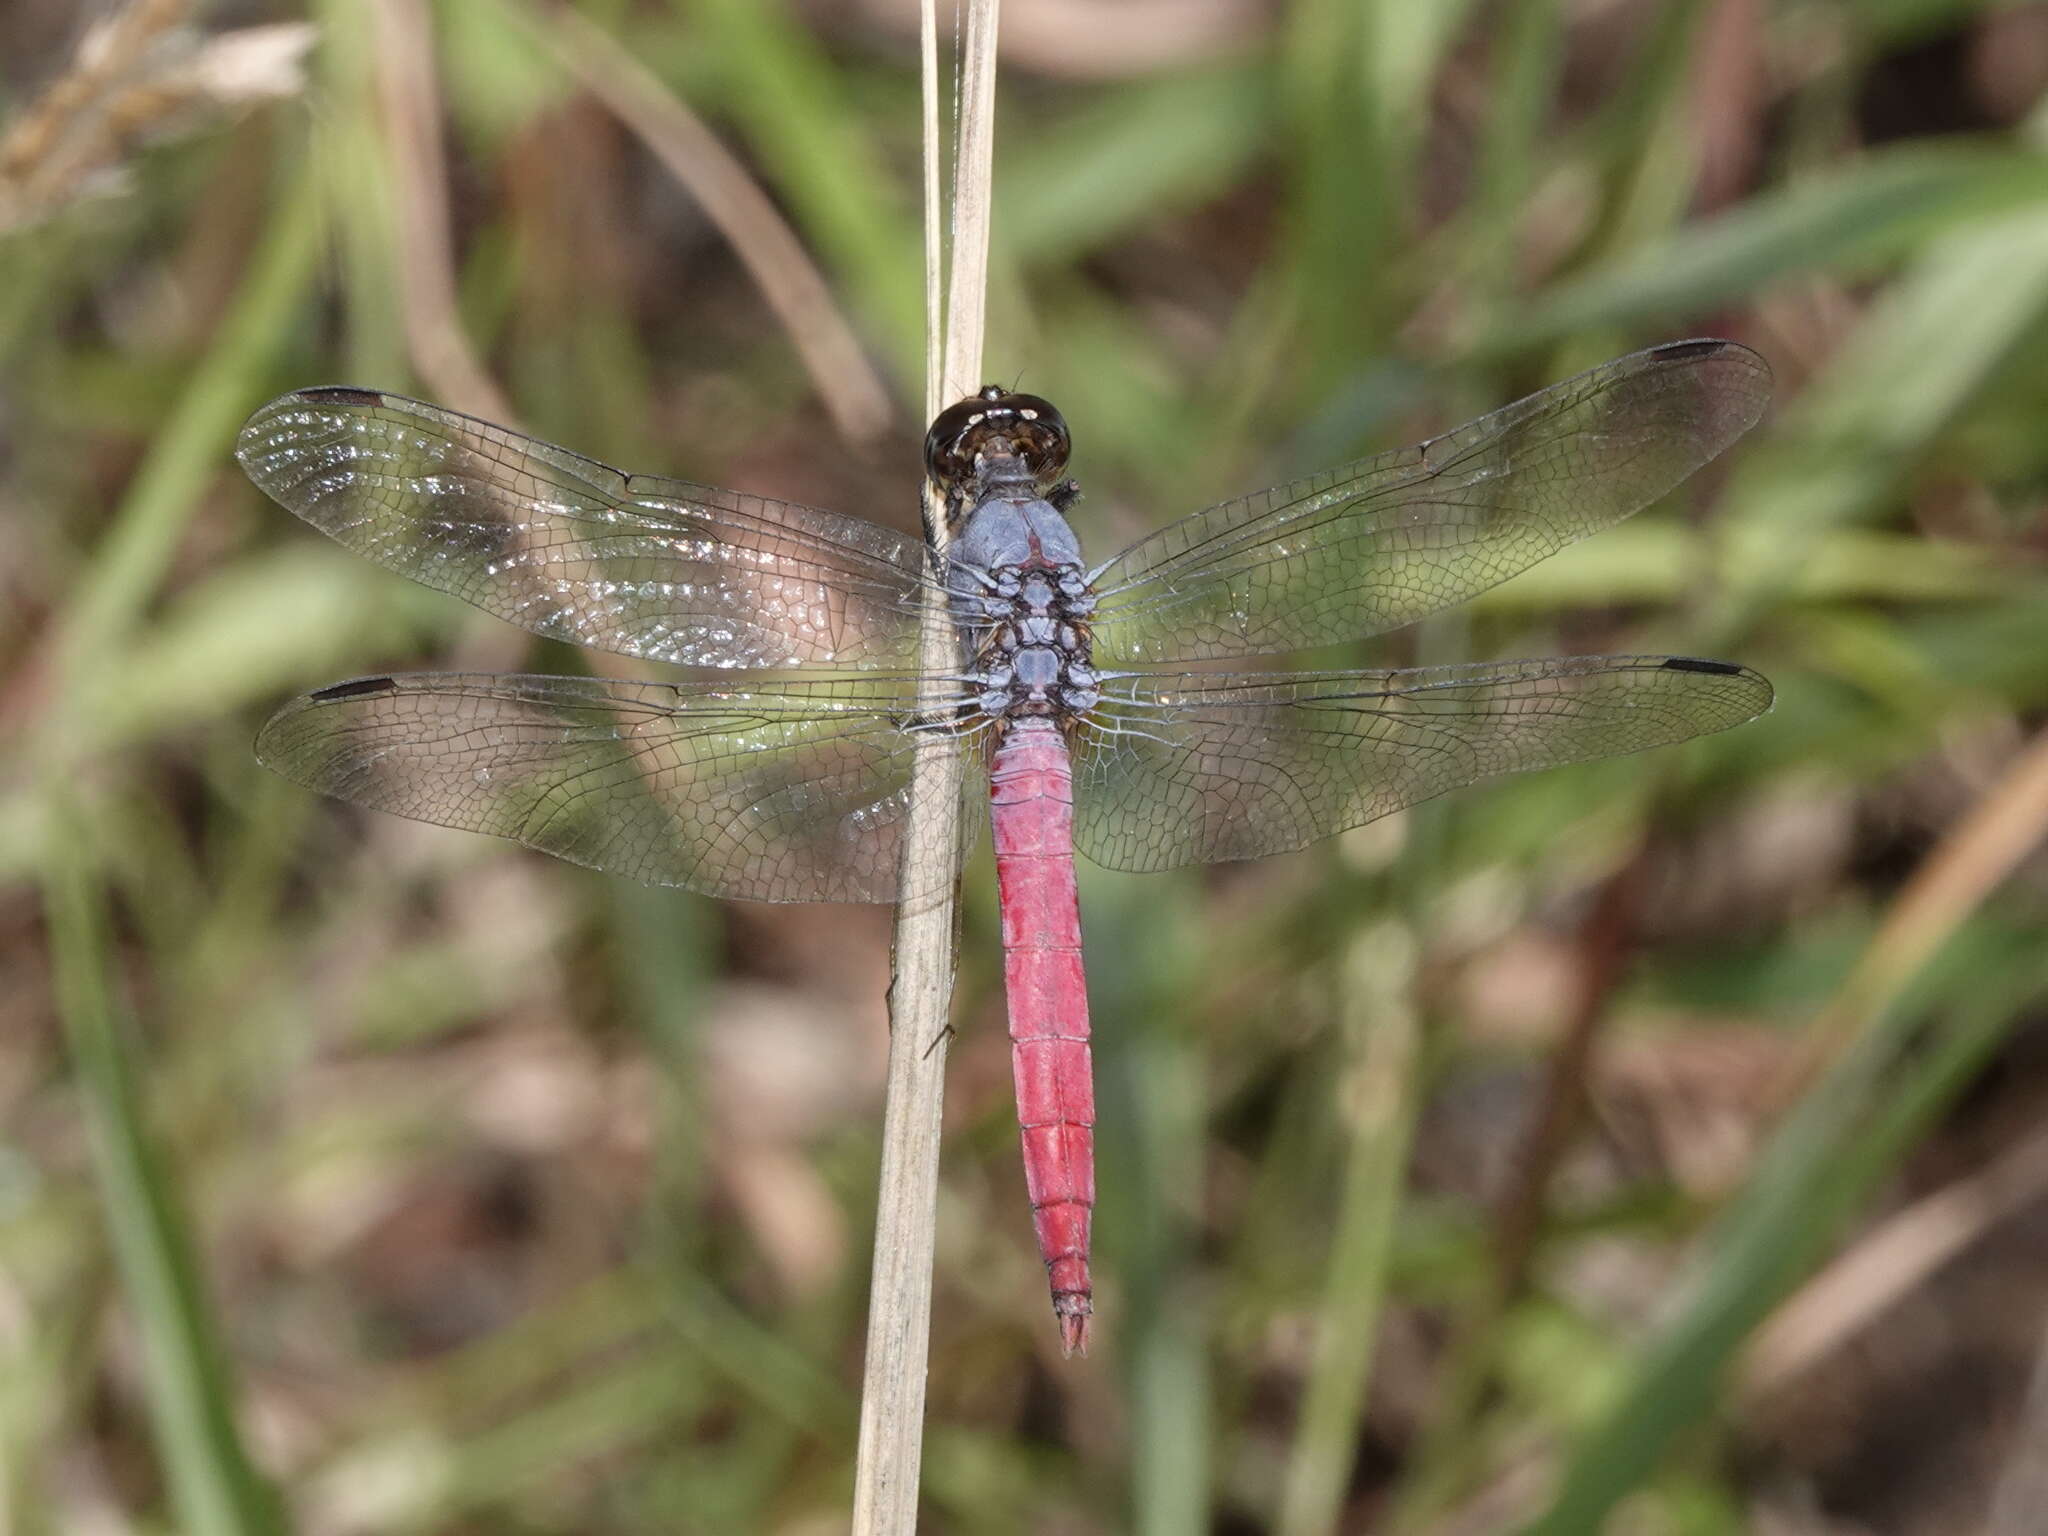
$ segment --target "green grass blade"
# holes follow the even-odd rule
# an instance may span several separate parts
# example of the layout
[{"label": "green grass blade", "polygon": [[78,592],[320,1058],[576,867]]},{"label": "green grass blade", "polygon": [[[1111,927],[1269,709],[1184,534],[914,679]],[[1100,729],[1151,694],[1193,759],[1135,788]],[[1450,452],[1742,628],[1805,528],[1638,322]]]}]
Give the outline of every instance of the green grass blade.
[{"label": "green grass blade", "polygon": [[1756,1174],[1709,1242],[1710,1259],[1688,1306],[1638,1363],[1629,1386],[1572,1457],[1555,1503],[1528,1531],[1528,1536],[1577,1536],[1597,1529],[1617,1503],[1650,1476],[1675,1437],[1710,1413],[1725,1372],[1739,1345],[1819,1257],[1833,1234],[2003,1039],[2025,997],[2039,990],[2038,967],[2003,943],[1968,942],[1952,943],[1938,971],[1952,985],[1935,999],[1924,982],[1917,999],[1890,1008],[1799,1108],[1776,1138]]},{"label": "green grass blade", "polygon": [[1129,86],[1019,141],[998,173],[997,220],[1006,253],[1016,261],[1042,266],[1077,260],[1178,208],[1193,206],[1224,191],[1258,151],[1271,104],[1265,74],[1245,66]]},{"label": "green grass blade", "polygon": [[1186,935],[1186,886],[1168,888],[1082,866],[1082,903],[1096,936],[1089,976],[1092,1012],[1126,1022],[1126,1028],[1100,1034],[1096,1055],[1098,1107],[1097,1153],[1100,1200],[1097,1212],[1098,1340],[1127,1361],[1130,1423],[1131,1530],[1146,1536],[1206,1529],[1212,1519],[1212,1381],[1207,1353],[1211,1324],[1202,1292],[1191,1280],[1207,1095],[1199,1042],[1185,1027],[1195,1010],[1188,978],[1199,973],[1199,957],[1165,935]]},{"label": "green grass blade", "polygon": [[899,379],[917,378],[922,367],[923,303],[911,184],[890,174],[882,147],[817,43],[782,4],[764,0],[692,0],[689,10],[707,45],[718,48],[736,69],[703,81],[704,88],[724,91],[719,106],[738,122],[801,226],[858,305],[867,339],[895,365]]},{"label": "green grass blade", "polygon": [[121,1012],[108,978],[112,963],[101,891],[86,860],[82,817],[66,805],[45,874],[45,896],[59,1008],[79,1087],[115,1258],[145,1351],[150,1415],[181,1529],[195,1536],[254,1536],[282,1529],[272,1498],[248,1462],[237,1435],[229,1376],[197,1270],[187,1225],[172,1196],[176,1175],[150,1137],[128,1057]]},{"label": "green grass blade", "polygon": [[1636,326],[1699,313],[1733,302],[1789,277],[1822,269],[1837,275],[1867,270],[1972,222],[2037,205],[2048,192],[2048,164],[2040,156],[1994,148],[1918,145],[1867,156],[1843,169],[1760,196],[1709,222],[1684,228],[1653,245],[1632,247],[1617,261],[1520,306],[1479,344],[1482,351],[1519,349],[1563,339],[1590,329]]},{"label": "green grass blade", "polygon": [[1738,635],[1764,607],[1783,600],[1798,568],[1828,530],[1882,510],[1897,492],[1900,476],[1990,379],[2048,309],[2048,217],[2037,209],[1983,224],[1935,243],[1890,289],[1821,376],[1810,382],[1796,409],[1777,422],[1770,447],[1751,457],[1729,486],[1724,527],[1729,557],[1722,611],[1705,629],[1724,637]]},{"label": "green grass blade", "polygon": [[321,204],[318,180],[302,167],[270,224],[233,308],[137,471],[79,591],[72,595],[60,644],[67,681],[76,683],[91,675],[134,622],[169,568],[191,513],[208,483],[227,472],[233,435],[256,403],[276,347],[293,331],[293,315],[302,306],[320,250]]},{"label": "green grass blade", "polygon": [[1414,971],[1414,946],[1405,928],[1390,924],[1361,938],[1353,947],[1346,987],[1347,1026],[1356,1056],[1346,1081],[1337,1086],[1348,1107],[1348,1155],[1311,1372],[1308,1378],[1277,1529],[1281,1536],[1314,1536],[1336,1530],[1367,1397],[1375,1344],[1383,1314],[1388,1262],[1407,1172],[1409,1147],[1420,1099],[1419,1021],[1407,990]]}]

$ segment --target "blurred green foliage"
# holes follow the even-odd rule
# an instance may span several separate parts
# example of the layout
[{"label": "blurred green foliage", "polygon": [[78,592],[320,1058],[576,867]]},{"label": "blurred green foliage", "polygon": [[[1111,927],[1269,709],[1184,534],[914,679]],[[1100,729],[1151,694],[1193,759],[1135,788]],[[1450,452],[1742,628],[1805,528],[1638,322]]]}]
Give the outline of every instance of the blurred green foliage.
[{"label": "blurred green foliage", "polygon": [[[2048,1264],[1980,1242],[2011,1307],[1902,1354],[1825,1351],[1766,1395],[1740,1374],[1758,1324],[1890,1203],[1969,1177],[2044,1109],[2041,813],[2000,800],[2048,706],[2048,8],[1957,0],[1416,4],[1355,0],[1165,8],[1010,3],[1019,35],[1000,111],[990,372],[1058,400],[1076,428],[1084,535],[1105,552],[1181,510],[1447,425],[1633,345],[1690,334],[1734,334],[1778,367],[1775,417],[1671,503],[1360,659],[1665,650],[1736,656],[1780,685],[1772,717],[1688,749],[1501,784],[1282,861],[1169,878],[1083,872],[1101,1081],[1101,1348],[1058,1360],[1016,1168],[989,871],[967,880],[926,1474],[934,1531],[1951,1530],[1975,1527],[1998,1483],[2048,1297]],[[501,846],[317,804],[256,768],[247,742],[279,697],[338,677],[412,663],[569,670],[585,663],[323,546],[238,478],[228,448],[246,412],[287,387],[343,380],[426,394],[402,134],[390,114],[394,9],[328,0],[270,16],[319,26],[304,86],[262,105],[122,123],[99,174],[0,235],[0,1121],[0,1523],[12,1531],[808,1532],[838,1529],[849,1492],[874,1163],[886,920],[872,911],[734,909],[609,883]],[[702,0],[580,8],[708,122],[790,220],[891,389],[892,427],[872,441],[836,439],[789,337],[699,205],[576,76],[528,0],[436,0],[422,66],[441,92],[460,329],[527,429],[617,463],[809,500],[912,527],[922,348],[914,31],[905,6]],[[6,118],[21,123],[72,65],[72,7],[27,0],[0,17]],[[1574,1013],[1593,1044],[1559,1166],[1528,1167],[1525,1133]],[[1981,889],[1945,908],[1919,905],[1930,867],[1977,816]],[[1500,1202],[1525,1185],[1539,1201],[1528,1253],[1502,1257]],[[1941,1396],[1959,1360],[1986,1361],[1982,1395]]]}]

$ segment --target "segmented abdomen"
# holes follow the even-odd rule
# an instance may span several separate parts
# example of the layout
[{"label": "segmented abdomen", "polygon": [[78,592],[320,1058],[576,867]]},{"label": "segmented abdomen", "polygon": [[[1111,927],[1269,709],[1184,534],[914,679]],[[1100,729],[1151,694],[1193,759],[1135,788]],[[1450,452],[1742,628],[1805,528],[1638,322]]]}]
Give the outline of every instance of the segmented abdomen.
[{"label": "segmented abdomen", "polygon": [[1039,1245],[1048,1270],[1053,1302],[1066,1350],[1085,1349],[1092,1301],[1088,1262],[1094,1188],[1092,1062],[1072,847],[1072,777],[1066,745],[1054,723],[1044,717],[1011,719],[991,763],[992,828],[999,886],[1010,1035],[1025,1169]]}]

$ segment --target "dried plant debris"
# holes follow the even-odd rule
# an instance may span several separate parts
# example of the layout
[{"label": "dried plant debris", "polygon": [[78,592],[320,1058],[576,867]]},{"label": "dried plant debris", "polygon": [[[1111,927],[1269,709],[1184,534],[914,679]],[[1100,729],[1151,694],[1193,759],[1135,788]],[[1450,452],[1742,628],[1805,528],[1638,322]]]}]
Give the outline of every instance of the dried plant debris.
[{"label": "dried plant debris", "polygon": [[69,67],[0,132],[0,235],[36,225],[85,200],[119,194],[128,185],[128,161],[141,146],[196,129],[247,104],[299,94],[304,88],[303,60],[317,32],[309,23],[282,23],[208,34],[186,24],[187,0],[138,0],[86,30]]}]

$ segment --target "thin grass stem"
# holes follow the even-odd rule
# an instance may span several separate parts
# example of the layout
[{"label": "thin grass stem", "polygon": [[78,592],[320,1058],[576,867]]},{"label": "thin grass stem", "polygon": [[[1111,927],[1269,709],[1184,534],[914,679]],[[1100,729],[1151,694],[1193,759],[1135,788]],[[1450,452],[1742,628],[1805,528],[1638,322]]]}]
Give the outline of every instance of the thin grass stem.
[{"label": "thin grass stem", "polygon": [[92,870],[82,812],[66,794],[52,791],[53,819],[59,827],[46,858],[44,890],[58,1009],[77,1080],[111,1246],[142,1346],[150,1416],[179,1528],[199,1536],[261,1536],[281,1529],[273,1497],[253,1469],[238,1438],[229,1372],[198,1272],[188,1225],[173,1196],[178,1174],[149,1132],[110,973],[113,963],[102,890]]},{"label": "thin grass stem", "polygon": [[1421,1059],[1419,1017],[1408,989],[1415,965],[1414,946],[1405,930],[1390,924],[1359,939],[1350,956],[1345,1025],[1353,1057],[1347,1085],[1349,1142],[1338,1219],[1318,1322],[1315,1353],[1288,1470],[1278,1526],[1280,1536],[1319,1536],[1337,1530],[1371,1378],[1374,1346],[1383,1312],[1388,1264],[1406,1171],[1419,1091],[1417,1077]]},{"label": "thin grass stem", "polygon": [[[891,1536],[916,1529],[936,1221],[937,1173],[955,943],[955,888],[961,826],[958,812],[964,767],[958,741],[942,733],[918,735],[891,988],[891,1039],[853,1523],[857,1536]],[[951,270],[945,297],[943,368],[926,386],[931,405],[972,392],[980,366],[988,246],[997,0],[978,0],[968,6],[952,220]],[[921,658],[925,673],[940,678],[959,669],[958,642],[948,613],[935,609],[925,613]],[[926,91],[937,81],[934,0],[925,0]],[[934,560],[943,556],[944,518],[935,515],[927,485],[927,523]],[[937,159],[936,114],[926,105],[927,162]],[[927,275],[928,305],[936,298],[936,286]],[[932,309],[926,323],[937,329],[941,317]]]}]

